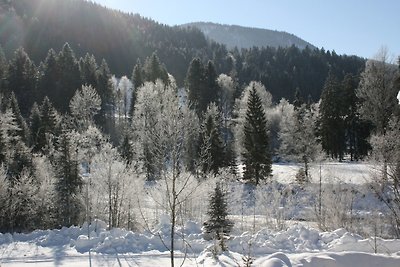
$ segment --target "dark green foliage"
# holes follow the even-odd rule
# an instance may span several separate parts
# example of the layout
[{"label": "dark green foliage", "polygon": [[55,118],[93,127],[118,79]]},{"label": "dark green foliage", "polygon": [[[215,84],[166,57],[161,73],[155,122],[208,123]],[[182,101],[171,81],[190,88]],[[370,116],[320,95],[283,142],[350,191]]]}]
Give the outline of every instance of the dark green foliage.
[{"label": "dark green foliage", "polygon": [[187,72],[186,81],[186,87],[188,91],[188,98],[193,104],[196,111],[200,118],[205,111],[206,111],[207,107],[211,102],[218,103],[220,95],[220,90],[219,86],[217,82],[217,74],[213,63],[209,61],[206,68],[198,57],[192,60],[192,61]]},{"label": "dark green foliage", "polygon": [[71,138],[68,133],[62,133],[58,140],[58,149],[55,155],[53,164],[56,170],[57,179],[56,186],[56,205],[58,222],[59,226],[65,226],[78,225],[81,221],[81,216],[83,211],[83,207],[80,198],[81,189],[83,182],[79,172],[78,152]]},{"label": "dark green foliage", "polygon": [[11,94],[10,100],[9,107],[14,116],[18,130],[16,130],[16,133],[23,142],[28,146],[31,144],[29,144],[30,136],[30,130],[25,120],[22,116],[20,110],[18,102],[13,92]]},{"label": "dark green foliage", "polygon": [[3,94],[5,93],[7,86],[7,78],[8,64],[4,54],[4,52],[0,44],[0,93]]},{"label": "dark green foliage", "polygon": [[201,168],[203,173],[211,172],[217,174],[220,168],[224,166],[224,146],[218,121],[218,117],[217,119],[215,115],[216,114],[208,113],[201,127],[200,140],[200,147],[201,151],[200,154],[202,164]]},{"label": "dark green foliage", "polygon": [[41,74],[39,82],[39,87],[38,94],[39,94],[37,103],[42,102],[43,98],[47,96],[52,99],[57,98],[57,92],[56,88],[57,88],[60,75],[60,71],[58,64],[58,57],[56,53],[53,49],[50,49],[47,54],[46,58],[44,62],[41,66]]},{"label": "dark green foliage", "polygon": [[53,106],[49,99],[45,97],[39,109],[40,115],[39,126],[35,134],[36,138],[36,142],[34,143],[33,150],[36,152],[43,152],[44,149],[46,149],[50,142],[50,138],[58,136],[60,129],[60,116]]},{"label": "dark green foliage", "polygon": [[31,136],[30,137],[30,143],[32,148],[35,153],[39,150],[37,146],[39,140],[38,139],[38,135],[42,124],[41,120],[41,116],[40,112],[39,107],[36,102],[35,102],[32,107],[29,119],[29,124]]},{"label": "dark green foliage", "polygon": [[323,92],[321,97],[320,114],[320,129],[322,145],[323,148],[332,158],[342,160],[344,156],[346,148],[345,129],[345,124],[343,119],[347,111],[345,108],[345,93],[340,83],[333,75],[329,75],[325,83]]},{"label": "dark green foliage", "polygon": [[15,51],[14,56],[9,65],[8,74],[8,93],[14,92],[17,99],[20,104],[21,109],[21,113],[24,117],[28,115],[33,102],[35,102],[37,81],[37,71],[35,66],[23,48],[20,48]]},{"label": "dark green foliage", "polygon": [[136,102],[137,92],[138,88],[142,86],[144,83],[144,76],[143,69],[139,58],[133,70],[131,80],[133,84],[133,87],[131,99],[131,104],[129,113],[133,118],[134,109]]},{"label": "dark green foliage", "polygon": [[198,114],[204,112],[205,108],[201,102],[201,96],[204,90],[205,92],[204,85],[204,68],[203,64],[199,58],[194,58],[190,64],[186,77],[186,88],[188,91],[188,100],[192,103],[193,107],[197,112]]},{"label": "dark green foliage", "polygon": [[103,59],[101,64],[97,71],[97,85],[96,90],[99,95],[101,99],[101,108],[99,113],[95,117],[96,122],[104,132],[108,134],[112,133],[115,127],[114,114],[114,108],[115,99],[112,82],[110,81],[111,75],[107,62]]},{"label": "dark green foliage", "polygon": [[82,84],[86,85],[90,85],[94,88],[98,87],[97,86],[97,68],[98,68],[95,57],[94,56],[87,53],[83,59],[82,57],[79,61],[79,67],[81,75]]},{"label": "dark green foliage", "polygon": [[356,95],[357,81],[352,75],[348,74],[341,83],[332,75],[329,76],[324,86],[324,90],[321,97],[319,125],[319,134],[321,138],[322,146],[331,158],[342,160],[345,154],[350,154],[351,160],[356,159],[356,160],[366,156],[370,148],[367,139],[371,130],[371,125],[367,122],[361,119],[358,109],[359,100]]},{"label": "dark green foliage", "polygon": [[217,183],[216,186],[209,199],[209,205],[208,209],[207,214],[210,218],[204,224],[204,230],[212,239],[221,241],[221,250],[227,250],[223,241],[225,236],[229,236],[234,224],[228,217],[228,207],[227,203],[226,194],[221,187],[219,183]]},{"label": "dark green foliage", "polygon": [[[145,81],[149,81],[155,83],[157,79],[161,79],[164,84],[169,84],[169,82],[168,73],[166,69],[161,63],[158,57],[156,52],[154,52],[150,57],[146,59],[145,63],[143,68],[144,78]],[[138,83],[140,82],[139,80]]]},{"label": "dark green foliage", "polygon": [[247,105],[247,109],[244,127],[244,151],[243,155],[245,167],[243,179],[247,182],[257,185],[259,184],[261,180],[264,180],[271,175],[272,171],[271,167],[272,163],[270,150],[266,116],[265,115],[261,100],[256,91],[255,86],[251,90]]},{"label": "dark green foliage", "polygon": [[125,161],[127,165],[130,165],[133,161],[134,153],[133,146],[131,140],[131,135],[130,137],[129,133],[125,133],[122,138],[122,141],[119,147],[119,151],[121,156]]},{"label": "dark green foliage", "polygon": [[81,75],[79,69],[79,65],[75,57],[75,55],[68,43],[66,43],[58,55],[58,67],[60,71],[59,75],[59,79],[56,88],[54,88],[56,95],[50,99],[54,105],[59,111],[63,113],[68,111],[69,107],[69,102],[75,93],[76,90],[81,87]]}]

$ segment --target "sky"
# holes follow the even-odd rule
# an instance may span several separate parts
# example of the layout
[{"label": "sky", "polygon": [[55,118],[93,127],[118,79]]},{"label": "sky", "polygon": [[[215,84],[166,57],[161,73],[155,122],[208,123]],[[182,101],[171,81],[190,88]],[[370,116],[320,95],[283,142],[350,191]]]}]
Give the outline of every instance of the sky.
[{"label": "sky", "polygon": [[318,47],[335,52],[339,54],[356,55],[367,58],[372,58],[378,52],[381,47],[386,47],[394,60],[400,55],[400,0],[274,0],[201,0],[195,1],[189,0],[91,0],[105,6],[127,12],[137,13],[161,23],[173,26],[191,22],[201,21],[261,28],[289,32]]}]

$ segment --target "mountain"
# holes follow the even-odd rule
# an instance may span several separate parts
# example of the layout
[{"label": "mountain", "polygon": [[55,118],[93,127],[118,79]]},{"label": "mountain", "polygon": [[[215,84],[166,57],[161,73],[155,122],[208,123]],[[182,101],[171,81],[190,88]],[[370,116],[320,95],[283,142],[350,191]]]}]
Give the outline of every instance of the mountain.
[{"label": "mountain", "polygon": [[[252,80],[261,81],[272,94],[276,102],[283,97],[292,101],[296,89],[300,90],[303,97],[318,101],[326,78],[330,71],[341,80],[347,72],[356,76],[362,71],[365,61],[359,57],[338,55],[334,52],[316,48],[291,34],[236,26],[226,26],[208,23],[199,25],[207,25],[207,36],[219,31],[221,36],[235,36],[244,45],[244,39],[254,40],[250,43],[251,48],[239,49],[231,49],[222,43],[210,41],[200,29],[191,25],[171,27],[136,14],[127,13],[107,8],[88,0],[0,0],[0,44],[8,61],[14,59],[14,51],[22,46],[36,66],[41,66],[51,48],[58,52],[67,41],[78,59],[88,53],[93,55],[99,64],[104,57],[107,62],[111,72],[119,77],[123,75],[131,76],[133,68],[139,58],[142,63],[155,52],[160,60],[174,77],[180,87],[185,86],[185,78],[191,61],[195,58],[200,58],[205,65],[210,59],[213,63],[217,74],[224,73],[234,76],[237,81],[237,89],[236,96],[240,95],[242,88]],[[270,42],[266,42],[267,36],[272,36]],[[231,45],[232,42],[220,40]],[[256,40],[261,47],[256,46]]]},{"label": "mountain", "polygon": [[225,25],[207,22],[197,22],[180,25],[183,27],[193,27],[201,30],[205,35],[207,37],[219,43],[225,44],[229,48],[231,49],[235,47],[248,49],[255,46],[258,47],[289,47],[293,45],[303,50],[307,46],[312,49],[316,48],[311,44],[292,34],[281,31],[276,31],[265,29],[245,27],[234,25]]}]

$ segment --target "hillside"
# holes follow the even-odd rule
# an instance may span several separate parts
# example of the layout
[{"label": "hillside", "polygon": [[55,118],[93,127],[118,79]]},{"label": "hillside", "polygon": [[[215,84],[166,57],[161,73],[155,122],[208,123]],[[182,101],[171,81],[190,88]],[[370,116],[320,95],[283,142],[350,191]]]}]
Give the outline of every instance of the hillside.
[{"label": "hillside", "polygon": [[219,43],[225,44],[229,48],[231,49],[235,47],[247,49],[255,46],[258,47],[289,47],[293,45],[303,50],[307,46],[312,49],[316,48],[311,44],[292,34],[281,31],[276,31],[265,29],[245,27],[234,25],[225,25],[207,22],[196,22],[182,25],[184,27],[192,27],[200,29],[205,35],[207,37]]},{"label": "hillside", "polygon": [[[238,80],[238,91],[236,95],[240,94],[243,86],[253,80],[260,80],[272,94],[276,102],[283,97],[292,100],[297,87],[305,99],[310,96],[314,101],[318,101],[329,70],[341,80],[347,72],[357,76],[364,67],[364,59],[339,55],[333,52],[314,48],[306,42],[290,34],[270,31],[274,37],[273,43],[263,43],[263,46],[272,45],[267,47],[254,47],[247,49],[228,49],[225,45],[207,39],[201,31],[194,27],[169,26],[158,23],[151,19],[142,17],[138,14],[130,14],[110,9],[89,1],[81,0],[0,0],[0,45],[4,50],[7,60],[12,60],[16,49],[22,46],[38,67],[45,59],[49,49],[60,50],[67,41],[73,50],[77,59],[84,57],[86,53],[93,54],[97,61],[106,60],[112,73],[119,77],[123,75],[131,76],[133,68],[139,58],[142,62],[156,51],[160,60],[175,78],[179,87],[184,85],[188,68],[193,58],[198,57],[205,63],[209,60],[213,61],[217,74],[224,73],[235,75]],[[247,32],[255,37],[259,30],[234,26],[227,28],[237,32]],[[268,31],[260,30],[267,36]]]}]

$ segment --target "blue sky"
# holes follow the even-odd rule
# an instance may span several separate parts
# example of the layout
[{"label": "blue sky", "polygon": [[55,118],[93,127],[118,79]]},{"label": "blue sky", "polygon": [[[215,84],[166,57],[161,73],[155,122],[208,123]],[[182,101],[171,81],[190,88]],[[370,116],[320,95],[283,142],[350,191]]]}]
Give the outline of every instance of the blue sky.
[{"label": "blue sky", "polygon": [[212,0],[200,0],[196,1],[188,0],[94,0],[100,4],[127,12],[137,13],[168,25],[177,25],[190,22],[202,21],[226,24],[231,24],[276,30],[292,33],[320,48],[323,47],[327,50],[335,50],[337,54],[357,55],[368,58],[373,57],[382,46],[386,46],[394,58],[400,55],[400,0],[287,0]]}]

